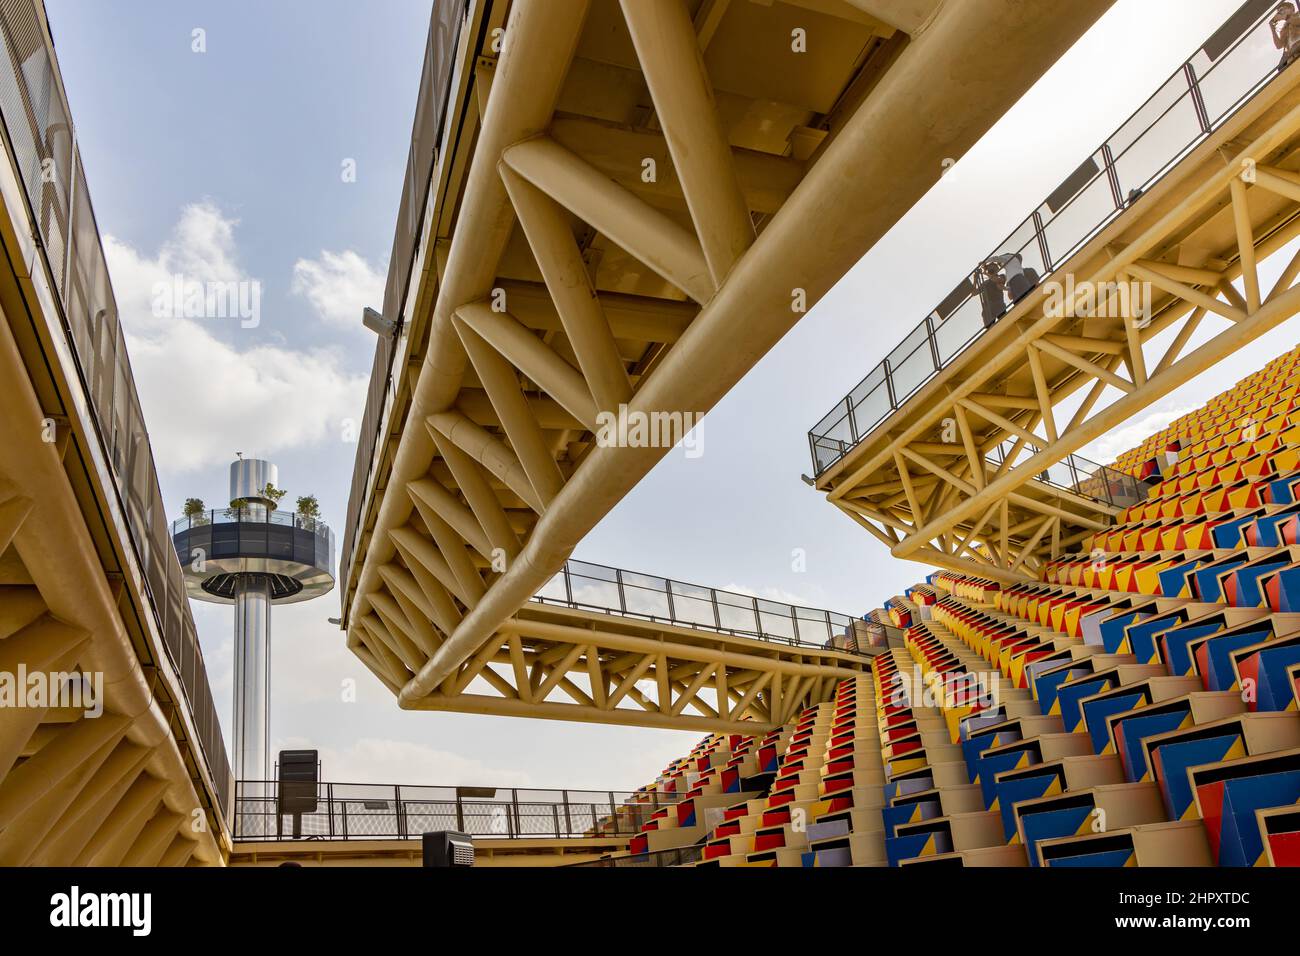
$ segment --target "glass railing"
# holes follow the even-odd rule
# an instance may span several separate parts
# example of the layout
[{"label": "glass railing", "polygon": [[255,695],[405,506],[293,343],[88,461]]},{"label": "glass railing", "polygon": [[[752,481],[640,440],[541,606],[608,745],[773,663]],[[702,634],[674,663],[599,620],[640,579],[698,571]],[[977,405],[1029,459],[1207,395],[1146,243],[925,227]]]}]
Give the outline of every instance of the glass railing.
[{"label": "glass railing", "polygon": [[1016,301],[1070,258],[1201,143],[1281,71],[1269,23],[1277,4],[1271,0],[1250,0],[1242,5],[1205,44],[998,246],[990,252],[922,322],[840,402],[812,428],[808,434],[814,474],[823,474],[999,320],[1014,304],[1007,293],[989,285],[984,265],[1017,256],[1025,278],[1014,286]]},{"label": "glass railing", "polygon": [[[281,804],[277,782],[239,781],[236,786],[233,838],[238,841],[278,839],[339,840],[419,839],[424,832],[452,830],[487,839],[549,838],[572,839],[634,836],[663,807],[675,805],[680,795],[655,791],[609,791],[328,783],[306,784],[310,812],[300,812],[296,822]],[[302,784],[286,783],[286,794],[300,800],[303,795]]]},{"label": "glass railing", "polygon": [[309,532],[331,542],[332,549],[333,534],[328,525],[321,519],[291,512],[252,507],[213,509],[180,518],[173,522],[171,527],[173,536],[184,531],[211,525],[232,524],[274,525],[280,527],[288,527]]},{"label": "glass railing", "polygon": [[172,522],[172,537],[179,559],[189,562],[196,554],[217,562],[225,558],[265,558],[272,562],[265,569],[286,571],[288,566],[278,562],[290,562],[327,572],[331,577],[319,581],[306,593],[319,594],[322,587],[332,586],[335,557],[333,532],[323,520],[291,512],[277,511],[255,506],[206,511]]},{"label": "glass railing", "polygon": [[[1131,475],[1113,468],[1096,463],[1077,455],[1070,454],[1060,461],[1051,464],[1038,475],[1038,480],[1052,486],[1108,505],[1117,509],[1123,509],[1147,499],[1149,486]],[[1035,446],[1024,444],[1013,454],[1017,442],[1011,440],[1000,445],[985,457],[995,469],[1003,465],[1008,454],[1013,456],[1010,466],[1041,451]]]},{"label": "glass railing", "polygon": [[854,632],[854,619],[850,615],[799,606],[738,593],[675,581],[670,579],[572,560],[534,596],[533,601],[725,633],[788,645],[854,651],[856,643],[841,640]]},{"label": "glass railing", "polygon": [[[397,214],[381,314],[404,326],[413,267],[419,252],[437,156],[442,152],[448,105],[461,30],[468,13],[468,0],[441,0],[433,4],[406,168]],[[397,392],[393,369],[399,338],[380,336],[376,344],[361,424],[359,428],[348,507],[343,536],[340,573],[341,599],[346,602],[348,576],[357,532],[363,526],[367,492],[384,417]]]},{"label": "glass railing", "polygon": [[60,312],[58,319],[80,376],[85,402],[126,525],[124,539],[144,577],[146,596],[165,650],[178,677],[224,814],[229,812],[232,777],[203,656],[188,603],[182,574],[171,540],[145,422],[134,383],[108,270],[63,87],[53,66],[53,49],[40,7],[29,0],[9,0],[0,6],[0,28],[4,39],[0,62],[0,112],[41,251],[40,268],[47,270]]}]

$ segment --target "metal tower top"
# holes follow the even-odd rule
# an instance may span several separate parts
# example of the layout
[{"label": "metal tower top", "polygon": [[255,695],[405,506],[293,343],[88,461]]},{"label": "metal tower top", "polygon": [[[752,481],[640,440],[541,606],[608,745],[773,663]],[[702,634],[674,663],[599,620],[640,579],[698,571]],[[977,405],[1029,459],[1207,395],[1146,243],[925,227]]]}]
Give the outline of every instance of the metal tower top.
[{"label": "metal tower top", "polygon": [[297,603],[328,593],[334,586],[334,536],[328,525],[317,517],[276,509],[276,495],[268,494],[278,479],[278,468],[268,460],[240,458],[230,464],[230,506],[185,517],[172,524],[172,535],[184,573],[187,593],[192,599],[227,604],[234,602],[238,577],[254,573],[268,578],[272,603]]}]

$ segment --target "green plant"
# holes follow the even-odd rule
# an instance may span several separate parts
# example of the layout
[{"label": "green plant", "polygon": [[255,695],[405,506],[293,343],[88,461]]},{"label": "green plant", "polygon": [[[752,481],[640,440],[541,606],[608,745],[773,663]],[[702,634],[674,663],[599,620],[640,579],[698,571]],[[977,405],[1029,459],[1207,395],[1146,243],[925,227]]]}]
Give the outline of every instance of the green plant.
[{"label": "green plant", "polygon": [[202,499],[191,497],[185,500],[183,511],[183,516],[192,519],[204,514],[207,509]]},{"label": "green plant", "polygon": [[316,497],[311,495],[297,497],[296,508],[297,514],[304,518],[313,519],[319,518],[320,512],[319,503]]},{"label": "green plant", "polygon": [[260,493],[262,497],[271,501],[277,506],[286,493],[284,489],[278,489],[268,482]]}]

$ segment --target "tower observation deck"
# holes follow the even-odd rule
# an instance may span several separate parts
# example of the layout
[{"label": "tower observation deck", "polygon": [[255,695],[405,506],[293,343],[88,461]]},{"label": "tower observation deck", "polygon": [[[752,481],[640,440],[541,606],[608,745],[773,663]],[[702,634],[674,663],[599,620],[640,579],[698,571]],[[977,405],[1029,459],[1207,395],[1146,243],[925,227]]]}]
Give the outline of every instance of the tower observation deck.
[{"label": "tower observation deck", "polygon": [[276,510],[275,486],[279,476],[275,464],[259,459],[239,459],[230,465],[230,507],[188,515],[172,525],[172,537],[183,569],[187,594],[194,600],[234,605],[234,770],[238,779],[270,780],[269,707],[271,605],[307,601],[333,589],[334,543],[332,530],[316,517]]}]

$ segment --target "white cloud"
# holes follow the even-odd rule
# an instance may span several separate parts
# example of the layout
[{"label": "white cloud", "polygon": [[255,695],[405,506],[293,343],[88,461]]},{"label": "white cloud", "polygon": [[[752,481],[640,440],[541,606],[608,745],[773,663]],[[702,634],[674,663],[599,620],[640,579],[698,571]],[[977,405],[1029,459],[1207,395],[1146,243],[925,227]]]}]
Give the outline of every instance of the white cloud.
[{"label": "white cloud", "polygon": [[308,300],[326,323],[339,327],[362,330],[361,315],[366,306],[381,310],[386,277],[368,264],[364,258],[349,249],[339,253],[322,250],[319,259],[300,259],[294,264],[292,291]]},{"label": "white cloud", "polygon": [[239,333],[247,332],[236,319],[199,320],[155,315],[152,306],[156,288],[178,275],[201,282],[258,282],[239,267],[235,233],[238,220],[227,217],[210,201],[186,205],[171,235],[152,256],[111,236],[104,237],[105,250],[131,357],[131,363],[158,466],[163,472],[187,472],[228,461],[234,450],[253,446],[261,455],[316,444],[329,439],[342,440],[344,419],[359,420],[364,402],[366,377],[345,373],[339,351],[328,349],[297,350],[261,344],[241,350],[214,335],[219,323]]}]

